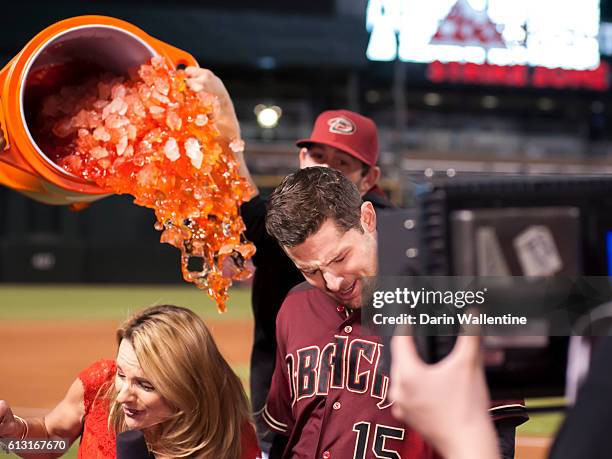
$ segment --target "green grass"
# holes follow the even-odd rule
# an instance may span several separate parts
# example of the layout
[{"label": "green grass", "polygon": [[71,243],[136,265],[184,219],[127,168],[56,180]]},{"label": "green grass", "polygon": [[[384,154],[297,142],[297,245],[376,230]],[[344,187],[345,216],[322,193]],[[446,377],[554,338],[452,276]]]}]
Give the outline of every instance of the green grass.
[{"label": "green grass", "polygon": [[79,443],[77,440],[71,447],[67,453],[62,456],[63,458],[70,459],[76,459],[78,454],[78,449]]},{"label": "green grass", "polygon": [[[553,436],[559,428],[564,418],[564,412],[552,412],[550,413],[543,413],[530,415],[530,420],[517,428],[517,435],[534,436]],[[551,406],[557,406],[565,404],[565,399],[560,397],[555,398],[533,399],[526,400],[526,407],[531,408]]]},{"label": "green grass", "polygon": [[531,415],[529,421],[517,428],[517,435],[530,436],[554,436],[558,430],[564,418],[563,414],[559,413],[549,413],[545,414],[539,414]]},{"label": "green grass", "polygon": [[191,285],[171,285],[155,286],[131,285],[127,286],[105,285],[45,285],[28,284],[24,285],[0,285],[0,320],[123,320],[131,313],[155,304],[174,304],[188,307],[199,313],[204,319],[235,320],[251,318],[250,301],[250,288],[231,288],[227,311],[222,314],[218,313],[215,303],[204,292]]}]

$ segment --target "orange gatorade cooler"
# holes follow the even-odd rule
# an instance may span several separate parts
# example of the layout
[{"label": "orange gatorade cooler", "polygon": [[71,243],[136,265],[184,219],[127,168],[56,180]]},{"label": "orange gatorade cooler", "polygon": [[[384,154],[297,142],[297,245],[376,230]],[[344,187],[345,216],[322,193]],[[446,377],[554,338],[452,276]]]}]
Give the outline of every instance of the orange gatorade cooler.
[{"label": "orange gatorade cooler", "polygon": [[34,120],[42,108],[42,99],[67,85],[76,85],[97,74],[108,72],[118,75],[127,75],[127,71],[138,67],[155,56],[166,57],[177,66],[197,65],[196,60],[186,52],[153,38],[137,27],[129,23],[115,18],[100,16],[80,16],[58,22],[45,29],[33,38],[0,72],[0,123],[7,143],[0,155],[0,184],[16,190],[36,200],[49,204],[80,206],[109,195],[108,191],[68,172],[53,162],[35,141],[36,136],[32,129]]}]

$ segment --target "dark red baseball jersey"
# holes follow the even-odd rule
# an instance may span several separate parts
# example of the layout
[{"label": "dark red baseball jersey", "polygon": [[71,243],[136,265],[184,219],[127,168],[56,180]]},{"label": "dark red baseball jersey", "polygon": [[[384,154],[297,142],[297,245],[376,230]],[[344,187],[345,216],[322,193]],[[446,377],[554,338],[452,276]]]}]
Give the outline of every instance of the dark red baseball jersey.
[{"label": "dark red baseball jersey", "polygon": [[382,371],[382,346],[379,337],[366,336],[362,334],[358,311],[351,314],[322,292],[304,283],[292,290],[285,300],[277,317],[277,349],[276,366],[263,417],[274,431],[289,437],[284,457],[295,459],[365,459],[375,458],[406,459],[425,459],[437,457],[433,451],[417,433],[393,417],[387,395],[390,377]]}]

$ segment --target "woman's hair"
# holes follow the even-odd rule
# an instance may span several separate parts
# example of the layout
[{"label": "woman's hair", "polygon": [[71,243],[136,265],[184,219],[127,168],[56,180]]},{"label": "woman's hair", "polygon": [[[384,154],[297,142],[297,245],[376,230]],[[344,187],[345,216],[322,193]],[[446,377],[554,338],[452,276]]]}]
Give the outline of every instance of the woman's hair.
[{"label": "woman's hair", "polygon": [[[247,398],[240,381],[220,353],[209,331],[201,318],[192,311],[178,306],[163,305],[148,308],[131,316],[117,331],[118,344],[125,339],[132,345],[143,372],[173,411],[173,415],[159,424],[145,430],[146,438],[155,454],[171,457],[191,457],[195,458],[234,459],[241,457],[241,447],[242,431],[248,424],[250,417]],[[109,422],[118,433],[127,430],[122,410],[117,401],[113,385]]]}]

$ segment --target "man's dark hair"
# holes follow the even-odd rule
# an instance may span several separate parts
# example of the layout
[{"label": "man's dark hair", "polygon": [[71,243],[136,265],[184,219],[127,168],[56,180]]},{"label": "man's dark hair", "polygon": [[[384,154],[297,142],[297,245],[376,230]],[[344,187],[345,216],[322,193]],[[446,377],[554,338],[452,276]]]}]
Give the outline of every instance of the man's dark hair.
[{"label": "man's dark hair", "polygon": [[290,248],[301,244],[311,235],[317,232],[327,219],[332,219],[340,231],[345,232],[351,229],[357,229],[363,231],[360,220],[362,200],[357,187],[340,172],[330,168],[322,167],[310,167],[300,170],[286,177],[269,198],[267,205],[266,227],[267,231],[271,236],[275,237],[281,246]]}]

